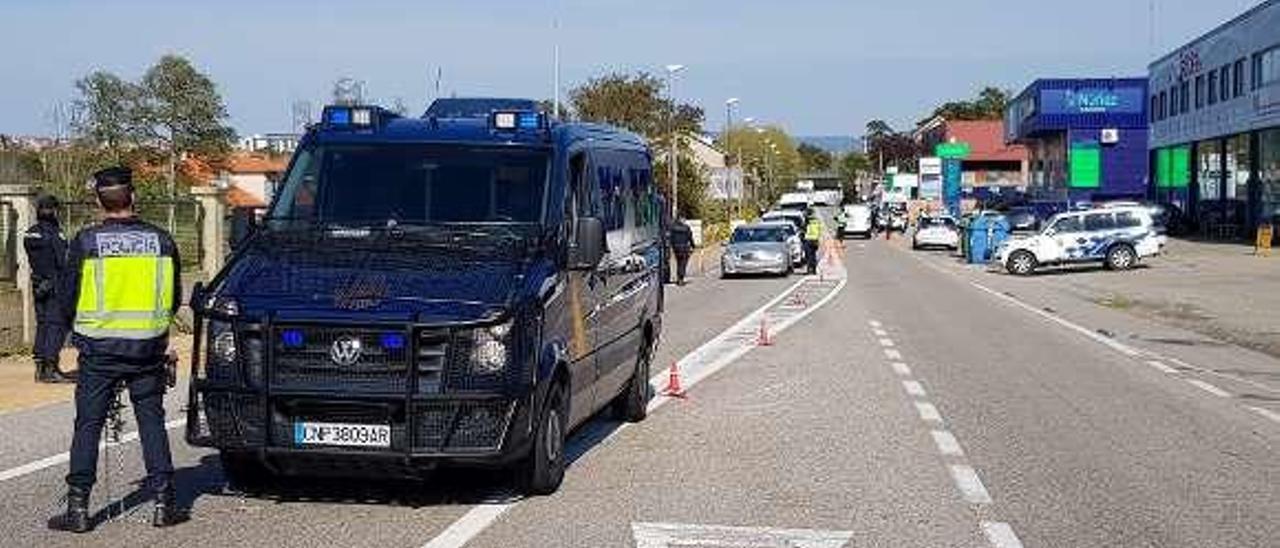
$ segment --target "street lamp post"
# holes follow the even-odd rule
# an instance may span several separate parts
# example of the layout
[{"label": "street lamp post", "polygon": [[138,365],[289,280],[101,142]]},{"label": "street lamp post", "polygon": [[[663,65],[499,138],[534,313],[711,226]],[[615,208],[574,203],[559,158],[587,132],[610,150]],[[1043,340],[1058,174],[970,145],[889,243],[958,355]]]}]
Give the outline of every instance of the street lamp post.
[{"label": "street lamp post", "polygon": [[[738,165],[742,165],[740,159],[734,155],[731,145],[732,117],[733,110],[740,98],[732,97],[725,100],[726,112],[726,119],[724,143],[726,159],[733,158]],[[732,167],[728,161],[726,161],[726,190],[732,189]],[[741,194],[741,189],[738,189],[739,197]],[[741,214],[740,207],[738,214]]]},{"label": "street lamp post", "polygon": [[665,65],[667,76],[668,94],[672,104],[670,119],[670,136],[671,140],[669,161],[670,167],[670,177],[672,193],[671,197],[673,218],[679,218],[678,203],[678,143],[676,121],[676,116],[678,108],[674,90],[674,75],[686,67],[680,64]]}]

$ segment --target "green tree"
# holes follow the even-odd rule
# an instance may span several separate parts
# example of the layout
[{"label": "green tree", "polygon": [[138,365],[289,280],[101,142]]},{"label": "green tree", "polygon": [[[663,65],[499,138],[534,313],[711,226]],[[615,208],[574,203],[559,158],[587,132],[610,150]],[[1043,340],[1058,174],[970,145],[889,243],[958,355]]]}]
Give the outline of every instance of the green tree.
[{"label": "green tree", "polygon": [[614,73],[594,78],[570,91],[569,102],[575,115],[579,120],[611,124],[627,129],[652,139],[665,139],[673,132],[699,132],[705,115],[700,107],[684,104],[676,105],[663,96],[664,85],[661,79],[647,73],[641,72],[633,75]]},{"label": "green tree", "polygon": [[114,160],[118,161],[125,150],[136,146],[141,136],[141,126],[145,123],[143,119],[144,90],[137,85],[108,72],[96,71],[74,82],[79,96],[74,103],[74,107],[79,114],[72,121],[73,128],[82,139],[105,148]]},{"label": "green tree", "polygon": [[941,116],[949,120],[997,120],[1003,118],[1005,108],[1011,98],[1009,92],[993,86],[987,86],[980,91],[977,97],[971,100],[945,102],[935,109],[931,117]]},{"label": "green tree", "polygon": [[851,202],[856,201],[861,190],[857,186],[864,176],[872,171],[872,164],[863,152],[851,151],[839,157],[837,161],[837,170],[840,175],[841,183],[845,193],[845,200]]},{"label": "green tree", "polygon": [[722,135],[719,144],[724,149],[726,141],[734,155],[741,158],[740,164],[747,180],[747,195],[757,207],[770,205],[783,192],[792,187],[800,171],[804,170],[803,163],[794,141],[780,126],[754,127],[738,127],[727,133],[727,137]]},{"label": "green tree", "polygon": [[803,170],[810,172],[824,172],[830,170],[832,166],[833,160],[831,153],[813,145],[806,143],[801,143],[797,148]]},{"label": "green tree", "polygon": [[920,155],[918,143],[908,134],[898,132],[882,120],[873,120],[867,124],[865,140],[869,162],[876,166],[897,166],[902,169],[914,169]]}]

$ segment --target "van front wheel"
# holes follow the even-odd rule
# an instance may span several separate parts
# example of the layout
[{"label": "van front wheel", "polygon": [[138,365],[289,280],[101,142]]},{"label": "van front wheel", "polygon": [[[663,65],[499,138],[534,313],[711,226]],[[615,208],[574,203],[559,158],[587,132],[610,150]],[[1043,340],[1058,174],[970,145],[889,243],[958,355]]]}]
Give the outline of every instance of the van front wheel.
[{"label": "van front wheel", "polygon": [[624,389],[613,402],[613,411],[616,418],[628,422],[639,422],[647,418],[647,407],[651,391],[649,383],[651,365],[652,347],[647,337],[641,343],[633,375]]},{"label": "van front wheel", "polygon": [[538,421],[533,433],[533,444],[529,454],[517,469],[517,482],[521,490],[530,495],[548,495],[555,492],[561,484],[567,464],[565,455],[568,423],[567,410],[567,382],[558,382],[550,388],[545,402],[538,416]]}]

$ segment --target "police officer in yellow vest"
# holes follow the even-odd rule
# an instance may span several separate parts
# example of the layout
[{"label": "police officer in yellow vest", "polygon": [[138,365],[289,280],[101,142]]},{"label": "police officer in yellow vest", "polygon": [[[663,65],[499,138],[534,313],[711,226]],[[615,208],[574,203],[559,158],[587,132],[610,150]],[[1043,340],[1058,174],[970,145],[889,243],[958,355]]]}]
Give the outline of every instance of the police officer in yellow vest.
[{"label": "police officer in yellow vest", "polygon": [[806,226],[804,238],[804,249],[806,257],[807,269],[807,274],[816,274],[818,263],[818,253],[825,226],[815,210],[810,209]]},{"label": "police officer in yellow vest", "polygon": [[143,487],[156,495],[152,523],[159,528],[184,521],[184,512],[177,507],[171,456],[164,419],[163,399],[167,378],[165,363],[173,355],[169,348],[169,327],[181,299],[180,262],[175,242],[167,232],[135,217],[132,173],[128,168],[114,167],[94,173],[94,188],[104,217],[100,223],[82,229],[70,244],[62,314],[72,327],[72,340],[79,353],[79,378],[75,393],[76,417],[70,456],[66,513],[50,519],[50,528],[81,533],[91,529],[88,510],[89,495],[95,481],[100,437],[118,382],[127,386],[136,418],[149,482]]}]

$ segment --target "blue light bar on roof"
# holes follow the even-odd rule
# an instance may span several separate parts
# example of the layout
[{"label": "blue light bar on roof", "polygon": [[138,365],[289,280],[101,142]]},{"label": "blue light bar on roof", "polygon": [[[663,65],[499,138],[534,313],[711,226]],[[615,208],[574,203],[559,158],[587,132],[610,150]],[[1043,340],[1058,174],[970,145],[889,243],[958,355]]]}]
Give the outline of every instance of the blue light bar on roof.
[{"label": "blue light bar on roof", "polygon": [[537,130],[545,126],[544,119],[541,113],[530,111],[496,111],[491,116],[490,121],[491,127],[497,130],[512,131]]},{"label": "blue light bar on roof", "polygon": [[375,107],[359,106],[348,106],[337,105],[325,107],[322,117],[324,124],[331,127],[355,127],[360,128],[373,126],[378,120],[380,114]]},{"label": "blue light bar on roof", "polygon": [[328,107],[325,111],[325,122],[330,125],[349,125],[351,118],[351,110],[343,107]]}]

